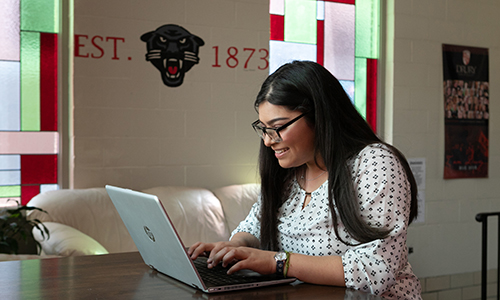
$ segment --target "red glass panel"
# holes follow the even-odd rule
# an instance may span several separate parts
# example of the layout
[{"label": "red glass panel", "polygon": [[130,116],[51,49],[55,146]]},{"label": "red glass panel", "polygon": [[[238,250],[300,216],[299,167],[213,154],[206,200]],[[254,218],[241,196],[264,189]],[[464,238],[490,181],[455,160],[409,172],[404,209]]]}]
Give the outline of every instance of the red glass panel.
[{"label": "red glass panel", "polygon": [[40,186],[38,185],[30,185],[28,186],[21,186],[21,204],[24,205],[28,203],[32,198],[40,193]]},{"label": "red glass panel", "polygon": [[375,133],[377,130],[377,78],[378,74],[377,70],[378,60],[376,59],[367,59],[367,90],[366,97],[367,95],[366,104],[366,118],[372,129]]},{"label": "red glass panel", "polygon": [[21,155],[21,184],[53,184],[57,183],[57,155]]},{"label": "red glass panel", "polygon": [[270,38],[271,40],[284,41],[284,16],[280,15],[278,15],[270,14]]},{"label": "red glass panel", "polygon": [[41,131],[57,131],[57,94],[58,84],[57,80],[58,60],[57,62],[58,49],[57,42],[58,38],[57,34],[45,33],[41,33],[40,36],[41,41],[40,52],[40,97]]},{"label": "red glass panel", "polygon": [[325,64],[324,63],[324,21],[322,20],[318,20],[317,23],[317,58],[316,62],[321,65]]}]

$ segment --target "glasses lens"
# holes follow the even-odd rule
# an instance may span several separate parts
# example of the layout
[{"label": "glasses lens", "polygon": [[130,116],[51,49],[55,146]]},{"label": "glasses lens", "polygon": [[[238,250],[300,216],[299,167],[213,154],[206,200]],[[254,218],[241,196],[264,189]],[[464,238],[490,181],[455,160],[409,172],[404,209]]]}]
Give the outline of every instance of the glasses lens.
[{"label": "glasses lens", "polygon": [[280,142],[282,140],[281,139],[278,133],[274,129],[262,127],[261,125],[256,124],[252,124],[253,129],[254,129],[259,136],[260,137],[264,140],[267,135],[272,141],[276,142]]},{"label": "glasses lens", "polygon": [[265,136],[265,132],[263,128],[261,127],[255,127],[255,129],[257,133],[259,136],[259,138],[260,136],[263,140]]},{"label": "glasses lens", "polygon": [[272,129],[267,129],[267,131],[266,132],[270,139],[274,142],[280,142],[281,140],[280,136],[279,135],[276,130]]}]

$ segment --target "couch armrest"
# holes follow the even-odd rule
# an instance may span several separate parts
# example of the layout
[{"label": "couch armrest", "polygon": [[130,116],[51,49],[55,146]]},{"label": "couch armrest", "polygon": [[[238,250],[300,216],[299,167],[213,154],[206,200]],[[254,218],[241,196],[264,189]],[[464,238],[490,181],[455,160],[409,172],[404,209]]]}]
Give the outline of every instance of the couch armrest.
[{"label": "couch armrest", "polygon": [[41,244],[43,253],[47,255],[72,256],[108,254],[108,251],[98,242],[89,236],[74,228],[63,224],[52,222],[44,222],[43,224],[46,226],[50,233],[50,237],[44,239],[38,229],[33,228],[33,234],[36,240]]}]

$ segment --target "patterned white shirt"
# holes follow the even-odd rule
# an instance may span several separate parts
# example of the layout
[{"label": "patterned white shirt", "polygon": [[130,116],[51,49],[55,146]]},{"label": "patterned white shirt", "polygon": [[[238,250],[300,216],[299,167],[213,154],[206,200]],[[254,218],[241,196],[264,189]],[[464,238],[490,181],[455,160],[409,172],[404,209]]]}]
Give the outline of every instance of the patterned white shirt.
[{"label": "patterned white shirt", "polygon": [[[278,237],[281,250],[314,256],[337,255],[342,257],[346,287],[367,292],[390,299],[420,299],[421,287],[418,279],[414,274],[408,261],[406,241],[411,199],[410,187],[403,168],[396,156],[383,144],[374,144],[366,147],[351,161],[351,166],[354,189],[358,196],[361,216],[371,226],[392,229],[387,238],[360,244],[346,230],[337,211],[338,231],[342,240],[357,246],[349,246],[341,242],[334,232],[330,210],[328,206],[328,180],[311,194],[311,200],[302,210],[305,193],[296,180],[293,180],[290,197],[281,207],[278,216]],[[246,217],[232,233],[247,232],[258,238],[260,237],[260,197]]]}]

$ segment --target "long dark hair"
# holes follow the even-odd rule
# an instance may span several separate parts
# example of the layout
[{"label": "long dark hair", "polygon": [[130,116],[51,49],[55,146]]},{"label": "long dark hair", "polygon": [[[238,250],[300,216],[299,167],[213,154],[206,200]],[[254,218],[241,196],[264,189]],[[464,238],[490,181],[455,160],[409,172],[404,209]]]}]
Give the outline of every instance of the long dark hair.
[{"label": "long dark hair", "polygon": [[[333,207],[337,208],[341,221],[354,239],[362,243],[387,237],[391,229],[376,228],[368,225],[361,217],[359,204],[355,195],[351,173],[347,162],[368,145],[375,143],[381,143],[387,146],[399,160],[404,169],[411,188],[411,201],[410,222],[417,216],[417,188],[415,180],[405,157],[396,148],[381,141],[351,103],[350,99],[337,79],[327,70],[317,63],[305,61],[295,61],[282,66],[265,80],[254,104],[257,111],[260,104],[266,101],[272,104],[286,107],[291,110],[306,112],[305,118],[314,126],[315,138],[315,152],[320,155],[328,172],[328,198],[335,234],[341,239],[338,233],[338,220]],[[259,157],[259,170],[261,178],[261,195],[262,199],[261,216],[261,249],[278,250],[277,225],[277,215],[280,207],[289,196],[289,185],[298,172],[297,168],[282,169],[275,157],[273,150],[265,146],[262,140]],[[341,242],[350,245],[347,241]]]}]

